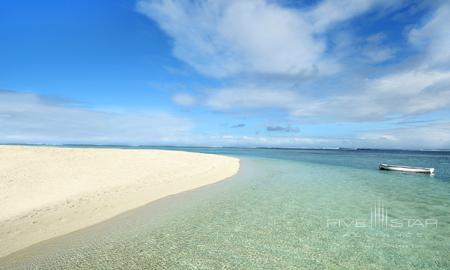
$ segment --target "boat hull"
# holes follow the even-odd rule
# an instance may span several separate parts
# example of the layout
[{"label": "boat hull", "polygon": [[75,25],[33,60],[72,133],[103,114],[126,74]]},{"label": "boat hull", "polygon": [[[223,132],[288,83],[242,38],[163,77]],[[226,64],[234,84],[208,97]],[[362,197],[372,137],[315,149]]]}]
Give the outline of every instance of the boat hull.
[{"label": "boat hull", "polygon": [[434,168],[413,167],[408,166],[392,165],[384,164],[380,164],[379,167],[380,170],[399,171],[401,172],[418,173],[433,174],[434,172]]}]

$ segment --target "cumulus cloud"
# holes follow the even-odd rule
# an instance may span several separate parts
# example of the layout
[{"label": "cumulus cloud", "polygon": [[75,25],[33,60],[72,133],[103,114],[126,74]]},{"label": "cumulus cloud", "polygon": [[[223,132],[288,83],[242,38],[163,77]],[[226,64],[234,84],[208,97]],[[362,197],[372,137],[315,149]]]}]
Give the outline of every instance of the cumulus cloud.
[{"label": "cumulus cloud", "polygon": [[162,112],[148,111],[100,110],[81,106],[69,101],[60,100],[53,98],[30,93],[7,91],[0,91],[0,142],[31,143],[96,143],[100,144],[113,143],[145,144],[150,143],[168,143],[177,141],[177,137],[190,130],[191,126],[190,120]]},{"label": "cumulus cloud", "polygon": [[243,73],[251,73],[299,75],[308,75],[320,72],[331,72],[337,68],[335,63],[322,57],[326,47],[325,41],[316,35],[313,22],[309,22],[305,16],[295,10],[283,7],[272,2],[262,0],[246,1],[229,0],[223,1],[202,1],[194,2],[188,1],[166,0],[151,1],[141,0],[138,4],[138,10],[156,21],[167,34],[174,39],[174,46],[173,51],[175,56],[186,62],[202,73],[218,77],[225,77]]},{"label": "cumulus cloud", "polygon": [[411,70],[388,75],[375,79],[367,79],[361,86],[362,90],[360,92],[338,95],[334,95],[325,99],[312,101],[297,109],[292,112],[294,116],[320,116],[324,118],[350,121],[385,120],[386,118],[419,114],[433,111],[445,108],[450,105],[450,72],[415,70]]},{"label": "cumulus cloud", "polygon": [[[408,42],[420,50],[418,54],[422,57],[421,61],[398,70],[392,70],[388,73],[369,79],[361,80],[359,89],[351,89],[316,100],[312,100],[291,113],[299,117],[320,115],[321,118],[353,121],[382,120],[392,117],[402,117],[420,114],[448,108],[450,104],[450,49],[450,30],[445,26],[450,15],[450,5],[446,3],[441,5],[424,24],[415,27],[408,32]],[[379,48],[386,38],[384,34],[378,33],[366,39],[370,46],[375,46]],[[377,50],[373,60],[386,60],[390,53]]]},{"label": "cumulus cloud", "polygon": [[186,93],[178,93],[172,97],[173,102],[178,105],[186,107],[189,107],[194,105],[196,101],[194,97],[193,96]]},{"label": "cumulus cloud", "polygon": [[[403,1],[373,0],[326,0],[308,9],[296,9],[281,5],[277,1],[261,0],[239,1],[241,0],[195,1],[169,0],[139,0],[137,6],[138,11],[156,21],[162,29],[174,40],[173,49],[174,55],[204,74],[217,77],[227,77],[239,74],[253,73],[262,74],[275,74],[293,76],[306,76],[336,73],[339,69],[339,65],[331,55],[327,54],[327,32],[337,25],[374,9],[388,10],[401,6]],[[388,50],[376,53],[370,52],[373,58],[379,59],[388,57]]]},{"label": "cumulus cloud", "polygon": [[294,117],[301,119],[323,122],[336,121],[375,121],[384,120],[394,117],[402,117],[430,112],[450,107],[450,72],[418,69],[414,70],[400,71],[373,79],[360,80],[355,89],[347,89],[329,95],[325,97],[309,96],[303,94],[299,91],[280,88],[254,87],[235,87],[212,90],[203,103],[212,109],[225,112],[236,111],[275,109],[279,109]]}]

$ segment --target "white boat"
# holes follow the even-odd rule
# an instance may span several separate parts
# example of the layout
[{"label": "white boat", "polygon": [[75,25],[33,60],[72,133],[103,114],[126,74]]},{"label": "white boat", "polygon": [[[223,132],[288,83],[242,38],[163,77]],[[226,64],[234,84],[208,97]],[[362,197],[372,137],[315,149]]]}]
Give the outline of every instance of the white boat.
[{"label": "white boat", "polygon": [[406,172],[419,173],[434,174],[434,168],[416,167],[407,166],[395,165],[384,164],[380,164],[379,167],[380,170],[386,170],[397,171]]}]

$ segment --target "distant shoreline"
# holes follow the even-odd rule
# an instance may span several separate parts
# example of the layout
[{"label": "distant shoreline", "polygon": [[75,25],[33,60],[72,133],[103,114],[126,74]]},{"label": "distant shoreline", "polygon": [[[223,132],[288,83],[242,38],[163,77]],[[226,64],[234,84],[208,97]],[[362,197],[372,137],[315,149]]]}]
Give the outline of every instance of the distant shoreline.
[{"label": "distant shoreline", "polygon": [[247,146],[203,146],[181,145],[140,145],[118,144],[57,144],[35,143],[0,143],[0,146],[39,146],[77,148],[111,148],[140,149],[179,148],[207,148],[214,149],[218,148],[231,149],[252,149],[295,150],[326,150],[349,151],[402,151],[409,152],[413,151],[420,152],[450,152],[450,149],[412,149],[390,148],[370,148],[358,147],[354,148],[348,147],[319,147],[315,148],[307,147],[273,147],[257,146],[253,147]]},{"label": "distant shoreline", "polygon": [[84,148],[15,146],[0,146],[0,176],[0,202],[3,210],[0,214],[0,258],[38,242],[86,227],[113,217],[123,212],[143,205],[166,196],[189,190],[220,181],[236,174],[239,169],[239,159],[226,156],[176,151],[142,149],[138,151],[129,149]]}]

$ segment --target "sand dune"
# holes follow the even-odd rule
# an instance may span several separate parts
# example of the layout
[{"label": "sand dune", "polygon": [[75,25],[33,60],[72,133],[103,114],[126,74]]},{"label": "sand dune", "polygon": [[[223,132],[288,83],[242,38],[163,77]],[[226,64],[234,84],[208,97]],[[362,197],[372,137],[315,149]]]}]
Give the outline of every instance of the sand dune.
[{"label": "sand dune", "polygon": [[21,249],[34,243],[86,227],[112,217],[120,213],[163,197],[219,181],[235,174],[239,168],[239,160],[233,157],[176,151],[148,150],[40,147],[14,146],[0,146],[0,257]]}]

